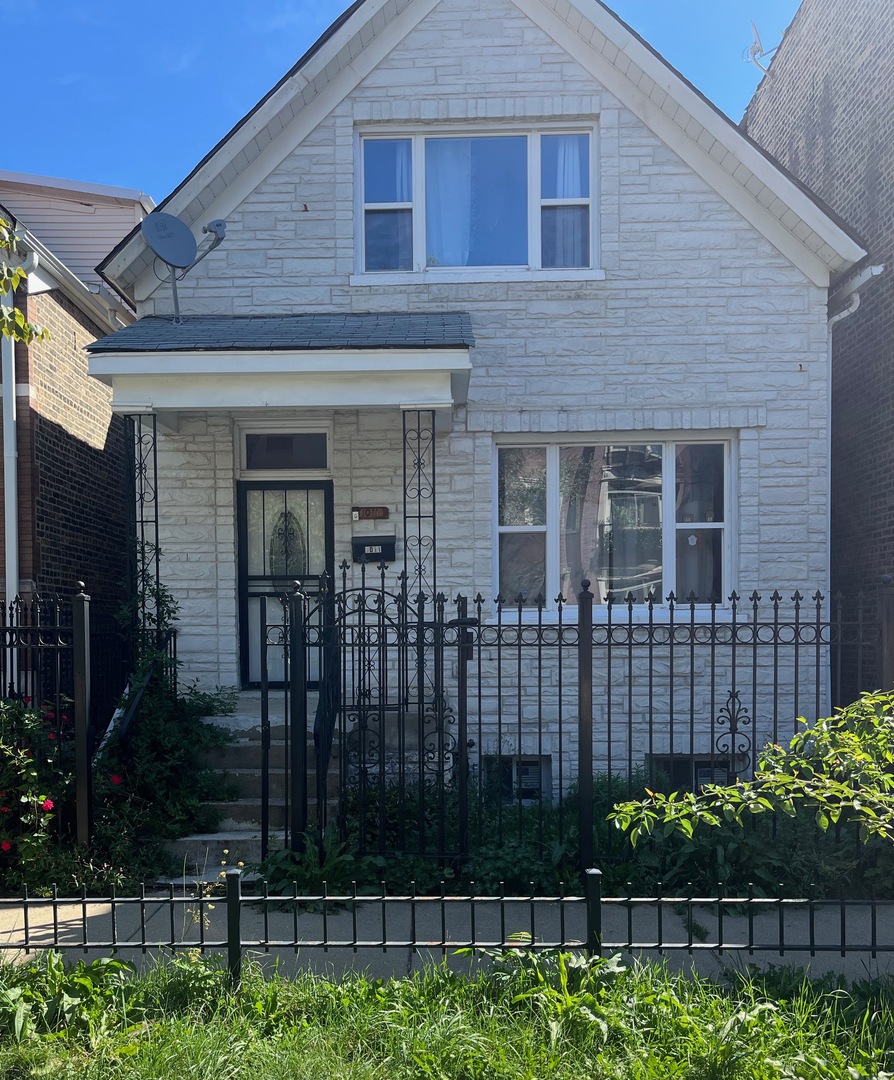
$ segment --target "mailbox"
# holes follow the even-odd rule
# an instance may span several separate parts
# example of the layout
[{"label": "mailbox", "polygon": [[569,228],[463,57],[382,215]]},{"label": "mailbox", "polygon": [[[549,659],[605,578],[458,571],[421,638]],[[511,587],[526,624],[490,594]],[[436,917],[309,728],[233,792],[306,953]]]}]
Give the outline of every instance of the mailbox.
[{"label": "mailbox", "polygon": [[395,562],[396,540],[395,535],[377,534],[379,535],[352,536],[352,558],[354,563],[365,562],[374,565],[381,563],[391,563]]}]

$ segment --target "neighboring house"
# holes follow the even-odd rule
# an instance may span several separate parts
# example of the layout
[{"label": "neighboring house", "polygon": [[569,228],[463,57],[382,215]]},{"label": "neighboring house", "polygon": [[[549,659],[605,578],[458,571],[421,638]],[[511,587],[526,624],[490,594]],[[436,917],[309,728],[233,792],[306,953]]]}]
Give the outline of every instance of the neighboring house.
[{"label": "neighboring house", "polygon": [[[821,197],[865,239],[873,263],[886,266],[885,274],[861,291],[859,309],[834,329],[832,355],[832,587],[854,595],[860,589],[872,599],[894,573],[894,20],[888,0],[870,0],[852,7],[829,0],[804,0],[773,58],[769,75],[763,79],[742,121],[743,129]],[[867,685],[881,686],[882,670],[876,665],[866,672]],[[833,298],[833,312],[851,306],[853,297]]]},{"label": "neighboring house", "polygon": [[[196,233],[212,218],[227,219],[227,240],[178,283],[183,322],[172,321],[171,295],[140,232],[134,231],[99,266],[105,280],[136,304],[140,321],[90,346],[90,372],[111,386],[115,411],[155,417],[161,576],[180,602],[179,652],[186,674],[202,684],[257,685],[261,678],[260,597],[276,597],[298,576],[311,591],[345,559],[347,584],[359,582],[362,552],[387,564],[387,587],[406,568],[408,590],[483,596],[483,619],[493,620],[498,592],[533,626],[557,623],[559,591],[568,599],[561,618],[573,624],[581,579],[591,582],[597,622],[606,620],[607,596],[629,597],[631,623],[668,620],[667,594],[697,598],[692,618],[730,620],[732,591],[810,595],[828,587],[827,288],[866,255],[858,240],[601,3],[590,0],[366,0],[355,3],[160,206]],[[509,690],[509,681],[484,689],[494,656],[482,652],[477,673],[478,748],[497,754],[519,732],[513,754],[533,752],[521,721],[530,716],[540,756],[574,750],[546,729],[566,688],[554,672]],[[642,754],[718,753],[713,718],[737,694],[735,675],[678,740],[665,703],[660,741],[651,722],[668,684],[666,665],[620,704],[615,761],[642,762]],[[513,724],[486,729],[483,714],[503,709]],[[703,663],[712,674],[730,661],[727,648]],[[770,666],[753,693],[768,691],[777,675]],[[777,696],[791,709],[791,678]],[[649,716],[649,741],[633,730]],[[620,686],[621,662],[604,682]]]},{"label": "neighboring house", "polygon": [[85,346],[133,321],[133,309],[109,290],[93,269],[101,254],[151,210],[154,204],[139,192],[32,175],[0,172],[0,215],[17,227],[29,273],[14,301],[28,319],[49,330],[50,338],[25,345],[2,341],[4,465],[0,481],[5,511],[0,536],[5,603],[20,595],[70,595],[82,579],[99,613],[112,614],[121,603],[128,564],[130,509],[122,481],[128,449],[124,421],[112,413],[109,391],[88,376]]}]

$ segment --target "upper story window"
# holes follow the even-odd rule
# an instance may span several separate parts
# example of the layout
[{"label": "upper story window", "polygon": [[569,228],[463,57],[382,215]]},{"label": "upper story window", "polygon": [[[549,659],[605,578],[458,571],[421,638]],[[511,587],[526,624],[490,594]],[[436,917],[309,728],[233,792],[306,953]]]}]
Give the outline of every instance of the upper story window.
[{"label": "upper story window", "polygon": [[629,442],[594,444],[531,444],[497,447],[497,552],[499,592],[511,604],[520,596],[525,607],[535,605],[540,594],[549,603],[559,592],[573,604],[582,579],[589,579],[597,602],[605,602],[610,593],[617,603],[631,595],[636,604],[646,603],[651,593],[659,604],[673,591],[679,602],[723,603],[729,590],[728,551],[729,531],[728,444],[713,442]]},{"label": "upper story window", "polygon": [[483,135],[365,136],[361,139],[363,228],[361,264],[365,273],[466,268],[587,269],[593,265],[592,132],[545,131]]}]

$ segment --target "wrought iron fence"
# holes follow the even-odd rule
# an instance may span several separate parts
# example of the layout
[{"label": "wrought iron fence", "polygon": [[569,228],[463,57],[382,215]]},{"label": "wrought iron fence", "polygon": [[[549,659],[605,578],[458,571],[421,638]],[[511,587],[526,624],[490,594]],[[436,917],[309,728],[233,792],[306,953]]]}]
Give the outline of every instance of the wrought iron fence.
[{"label": "wrought iron fence", "polygon": [[238,979],[245,951],[286,950],[315,955],[343,950],[343,954],[415,950],[426,955],[445,956],[458,950],[579,950],[593,955],[623,952],[651,954],[716,952],[723,955],[857,955],[873,959],[894,952],[894,902],[744,895],[725,895],[721,886],[714,896],[665,896],[657,889],[653,895],[603,897],[598,869],[584,874],[584,888],[548,896],[464,893],[448,894],[443,883],[436,895],[380,891],[308,894],[270,895],[261,881],[244,893],[241,871],[229,870],[220,896],[208,894],[207,886],[194,893],[170,885],[165,889],[143,890],[136,896],[59,896],[0,898],[0,950],[25,954],[50,948],[62,951],[157,950],[194,950],[225,953],[232,975]]},{"label": "wrought iron fence", "polygon": [[263,716],[280,716],[291,750],[284,755],[286,820],[295,847],[310,823],[334,822],[361,854],[402,852],[451,859],[483,844],[581,842],[581,866],[592,864],[593,800],[603,790],[609,803],[642,786],[692,789],[751,775],[762,745],[789,741],[802,716],[812,720],[844,702],[844,672],[860,675],[864,652],[883,648],[883,628],[877,609],[864,598],[852,605],[798,592],[731,595],[725,604],[616,598],[597,606],[586,582],[576,597],[509,602],[482,597],[410,596],[404,574],[392,586],[382,566],[376,573],[363,566],[360,586],[351,587],[345,563],[337,590],[324,579],[320,595],[310,598],[296,590],[264,625],[263,649],[281,651],[276,667],[289,673],[283,690],[262,686]]}]

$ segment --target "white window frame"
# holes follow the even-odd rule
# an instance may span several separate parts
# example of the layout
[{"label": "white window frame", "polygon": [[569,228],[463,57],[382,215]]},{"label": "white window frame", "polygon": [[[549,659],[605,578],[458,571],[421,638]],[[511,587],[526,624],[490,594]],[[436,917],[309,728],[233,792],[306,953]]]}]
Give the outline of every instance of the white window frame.
[{"label": "white window frame", "polygon": [[[737,524],[732,518],[737,502],[733,488],[736,442],[731,432],[682,432],[660,433],[634,431],[615,433],[604,432],[506,437],[495,441],[493,458],[492,539],[493,591],[496,598],[500,582],[499,540],[500,534],[544,532],[546,536],[546,578],[549,595],[545,597],[545,611],[555,612],[560,579],[560,516],[559,511],[560,447],[585,446],[662,444],[662,596],[656,596],[653,611],[660,617],[669,610],[666,597],[674,591],[676,611],[690,607],[686,597],[676,597],[676,533],[682,529],[713,528],[722,532],[722,568],[723,596],[714,607],[719,611],[729,610],[729,595],[737,589],[734,570],[734,540]],[[675,505],[676,473],[675,446],[700,443],[724,446],[724,522],[677,522]],[[499,453],[502,449],[544,447],[546,451],[546,524],[542,526],[502,526],[499,521]],[[648,603],[634,603],[633,621],[640,621],[648,617]],[[614,596],[613,610],[616,616],[622,608],[626,619],[627,606],[622,595]],[[565,608],[567,619],[576,619],[576,595]],[[607,603],[594,603],[594,618],[605,618]],[[537,618],[537,608],[523,608],[523,618]],[[711,603],[697,602],[696,610],[711,610]],[[513,598],[504,599],[504,609],[512,606]],[[580,582],[572,584],[577,592],[580,588]],[[670,564],[664,553],[670,553]]]},{"label": "white window frame", "polygon": [[[502,125],[491,127],[463,127],[435,125],[422,131],[379,127],[360,130],[355,136],[355,274],[350,277],[351,285],[404,284],[412,280],[450,282],[542,280],[602,280],[606,276],[600,266],[599,232],[599,174],[597,125],[556,122],[535,125]],[[432,137],[471,138],[509,136],[527,136],[528,200],[528,264],[514,266],[426,267],[425,220],[425,139]],[[540,178],[540,136],[585,133],[589,140],[589,195],[587,199],[542,199]],[[364,195],[364,143],[375,139],[390,141],[405,139],[411,140],[412,180],[412,203],[366,203]],[[542,268],[541,210],[543,206],[588,206],[590,266],[586,267]],[[412,217],[413,267],[407,270],[366,270],[366,210],[410,209]]]},{"label": "white window frame", "polygon": [[[332,451],[333,447],[332,424],[325,422],[270,420],[264,420],[240,422],[235,425],[235,465],[236,479],[264,481],[307,479],[330,479],[332,475]],[[326,436],[326,455],[327,467],[323,469],[294,469],[260,470],[247,468],[247,447],[246,436],[252,434],[321,434]]]}]

